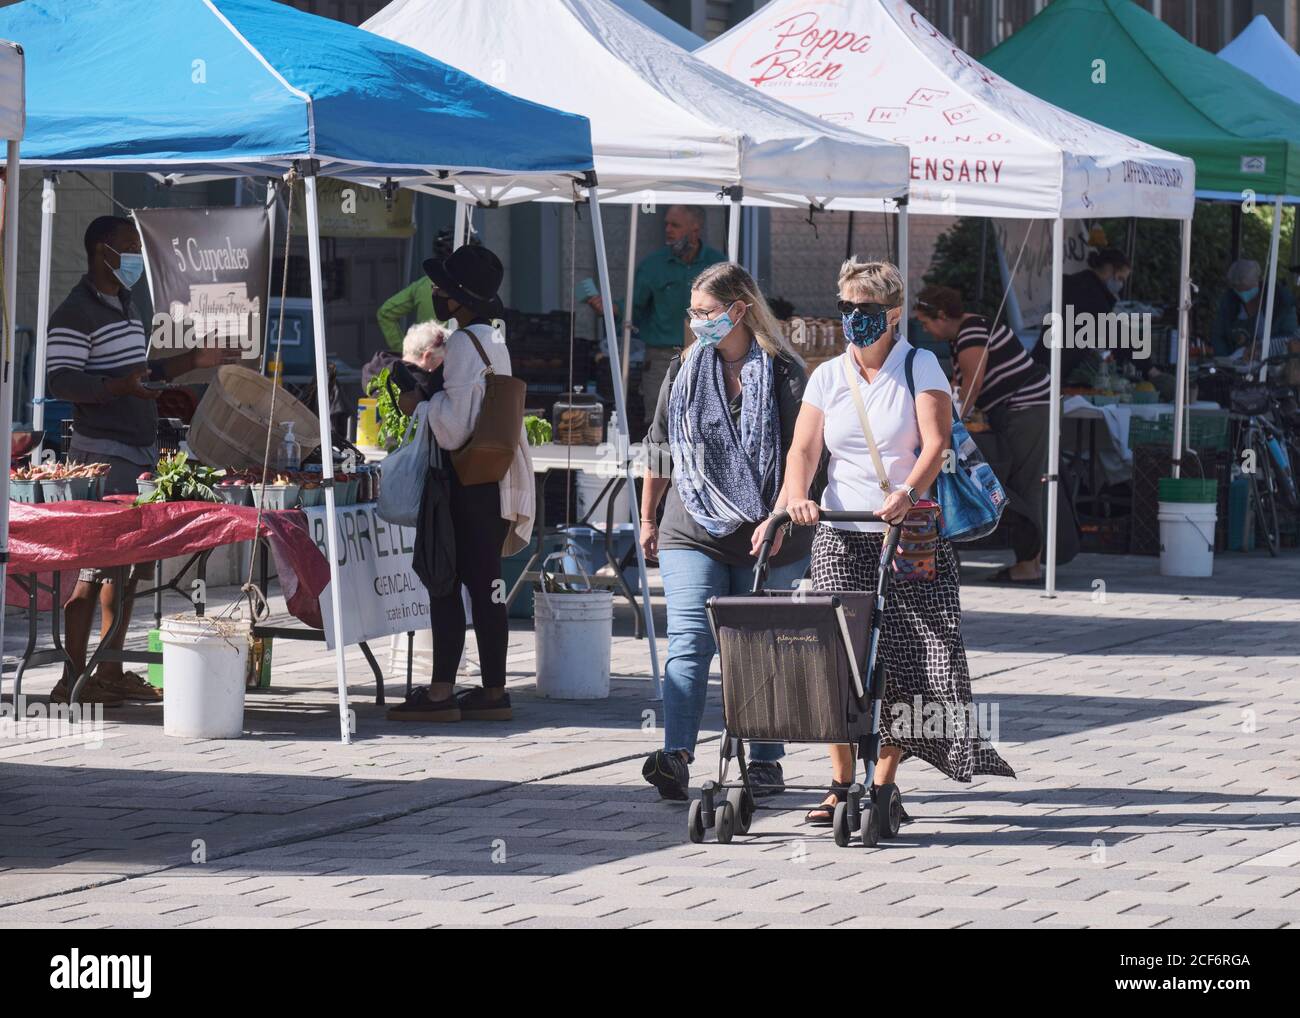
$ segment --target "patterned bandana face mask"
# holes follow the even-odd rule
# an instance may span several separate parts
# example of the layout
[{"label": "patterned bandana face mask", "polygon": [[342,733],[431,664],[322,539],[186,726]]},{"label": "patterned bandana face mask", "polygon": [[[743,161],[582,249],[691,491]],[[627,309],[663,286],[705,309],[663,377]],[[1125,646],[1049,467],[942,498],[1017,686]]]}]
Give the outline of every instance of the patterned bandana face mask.
[{"label": "patterned bandana face mask", "polygon": [[842,315],[842,325],[844,336],[849,343],[861,347],[866,347],[874,344],[884,335],[888,328],[887,311],[883,311],[873,315],[867,315],[857,309],[850,313]]}]

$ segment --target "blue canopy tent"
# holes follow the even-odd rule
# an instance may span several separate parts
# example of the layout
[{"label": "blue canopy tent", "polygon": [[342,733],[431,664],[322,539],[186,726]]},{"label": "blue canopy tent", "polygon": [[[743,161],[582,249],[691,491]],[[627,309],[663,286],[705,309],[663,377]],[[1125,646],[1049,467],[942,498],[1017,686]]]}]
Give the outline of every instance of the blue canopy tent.
[{"label": "blue canopy tent", "polygon": [[[316,181],[318,174],[376,184],[396,176],[453,183],[459,178],[506,176],[589,190],[597,243],[601,243],[588,119],[516,98],[398,43],[270,0],[28,0],[0,11],[0,37],[20,41],[29,58],[27,130],[20,149],[24,161],[45,169],[39,284],[36,396],[43,395],[52,221],[57,170],[162,171],[182,177],[280,176],[294,169],[304,177],[317,383],[324,476],[332,477],[324,312]],[[326,516],[334,632],[342,636],[334,491],[326,485]],[[335,638],[341,736],[351,741],[343,640]],[[615,389],[621,418],[627,419],[615,361]],[[612,305],[606,273],[601,276],[603,298]]]},{"label": "blue canopy tent", "polygon": [[1269,88],[1296,103],[1300,103],[1300,56],[1277,31],[1267,17],[1261,14],[1256,16],[1244,30],[1217,54],[1220,58],[1255,78]]}]

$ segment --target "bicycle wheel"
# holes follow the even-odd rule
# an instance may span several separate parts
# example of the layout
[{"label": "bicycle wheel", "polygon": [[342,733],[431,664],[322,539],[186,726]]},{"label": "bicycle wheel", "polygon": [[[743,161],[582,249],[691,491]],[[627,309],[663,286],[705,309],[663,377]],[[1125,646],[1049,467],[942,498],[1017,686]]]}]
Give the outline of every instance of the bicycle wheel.
[{"label": "bicycle wheel", "polygon": [[1277,556],[1280,544],[1277,507],[1276,484],[1271,462],[1271,453],[1262,438],[1253,444],[1256,455],[1256,472],[1250,475],[1251,494],[1260,538],[1268,549],[1270,556]]}]

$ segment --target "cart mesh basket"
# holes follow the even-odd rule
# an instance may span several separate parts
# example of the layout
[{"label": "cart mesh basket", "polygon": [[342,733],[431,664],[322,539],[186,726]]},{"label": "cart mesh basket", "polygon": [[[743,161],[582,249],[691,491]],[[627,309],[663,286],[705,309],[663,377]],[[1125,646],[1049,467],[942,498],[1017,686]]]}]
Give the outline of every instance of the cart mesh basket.
[{"label": "cart mesh basket", "polygon": [[709,609],[719,645],[725,725],[731,735],[758,741],[852,743],[870,730],[871,718],[864,705],[870,684],[866,672],[868,630],[874,603],[874,593],[778,592],[710,599]]}]

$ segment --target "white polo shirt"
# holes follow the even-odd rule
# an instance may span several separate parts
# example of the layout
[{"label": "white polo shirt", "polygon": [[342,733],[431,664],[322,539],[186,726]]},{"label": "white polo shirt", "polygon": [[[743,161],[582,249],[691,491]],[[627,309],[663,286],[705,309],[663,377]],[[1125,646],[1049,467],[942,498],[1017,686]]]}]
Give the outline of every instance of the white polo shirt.
[{"label": "white polo shirt", "polygon": [[[822,509],[845,511],[877,511],[884,506],[885,497],[860,422],[844,370],[846,358],[859,387],[872,432],[891,485],[896,488],[904,484],[916,463],[921,442],[915,403],[907,384],[904,360],[913,346],[899,337],[874,381],[869,384],[858,371],[851,350],[817,367],[808,382],[802,400],[820,409],[825,416],[823,437],[830,454],[828,483],[821,501]],[[934,354],[919,348],[912,366],[916,392],[935,390],[949,395],[951,386]],[[864,531],[884,531],[884,524],[833,523],[837,528]]]}]

